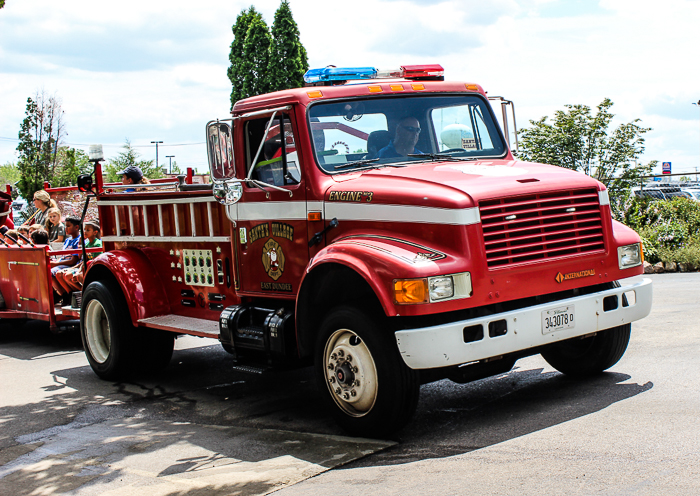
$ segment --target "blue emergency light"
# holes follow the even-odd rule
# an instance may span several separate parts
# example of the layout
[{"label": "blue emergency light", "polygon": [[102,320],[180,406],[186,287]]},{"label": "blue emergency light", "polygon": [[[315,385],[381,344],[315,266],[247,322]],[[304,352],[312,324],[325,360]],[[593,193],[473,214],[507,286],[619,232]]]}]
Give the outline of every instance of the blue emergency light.
[{"label": "blue emergency light", "polygon": [[361,79],[375,79],[377,74],[377,69],[373,67],[363,67],[339,68],[332,66],[318,69],[311,69],[306,72],[303,79],[307,83],[314,83],[330,81],[343,81]]},{"label": "blue emergency light", "polygon": [[402,66],[398,69],[386,70],[382,70],[372,67],[352,67],[340,68],[332,66],[316,69],[311,69],[306,72],[304,76],[304,80],[308,85],[323,84],[340,84],[345,81],[356,80],[396,78],[441,80],[444,79],[444,69],[439,64],[429,64],[427,65],[410,65]]}]

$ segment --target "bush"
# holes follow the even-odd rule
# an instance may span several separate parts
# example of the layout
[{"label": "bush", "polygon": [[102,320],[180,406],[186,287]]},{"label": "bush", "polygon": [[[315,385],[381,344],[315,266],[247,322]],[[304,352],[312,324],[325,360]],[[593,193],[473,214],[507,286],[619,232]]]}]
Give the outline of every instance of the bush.
[{"label": "bush", "polygon": [[632,198],[625,203],[621,213],[621,221],[638,232],[643,242],[645,257],[650,263],[662,262],[682,262],[697,268],[700,264],[700,202],[686,198],[678,197],[668,200],[657,200],[649,198]]}]

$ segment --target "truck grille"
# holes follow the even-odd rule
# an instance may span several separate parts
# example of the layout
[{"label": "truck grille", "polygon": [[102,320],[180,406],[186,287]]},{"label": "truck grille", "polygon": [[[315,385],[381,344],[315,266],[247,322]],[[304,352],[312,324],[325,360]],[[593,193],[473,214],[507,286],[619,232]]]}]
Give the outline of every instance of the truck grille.
[{"label": "truck grille", "polygon": [[528,195],[480,202],[480,212],[488,267],[504,267],[521,263],[596,252],[604,249],[604,241],[598,193],[596,189],[585,189]]}]

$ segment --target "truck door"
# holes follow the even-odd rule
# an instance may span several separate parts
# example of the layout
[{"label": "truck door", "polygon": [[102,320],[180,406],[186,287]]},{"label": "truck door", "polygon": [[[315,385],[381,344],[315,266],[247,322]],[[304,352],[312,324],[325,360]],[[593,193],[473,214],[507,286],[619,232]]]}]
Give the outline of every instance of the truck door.
[{"label": "truck door", "polygon": [[[238,173],[256,182],[243,182],[243,193],[240,201],[228,208],[230,217],[236,220],[234,232],[237,255],[236,279],[239,285],[238,293],[290,296],[295,295],[309,259],[308,249],[306,196],[303,169],[300,165],[292,109],[283,109],[273,114],[244,117],[236,122],[236,146],[239,150],[236,162]],[[240,147],[243,147],[244,159],[240,160]]]}]

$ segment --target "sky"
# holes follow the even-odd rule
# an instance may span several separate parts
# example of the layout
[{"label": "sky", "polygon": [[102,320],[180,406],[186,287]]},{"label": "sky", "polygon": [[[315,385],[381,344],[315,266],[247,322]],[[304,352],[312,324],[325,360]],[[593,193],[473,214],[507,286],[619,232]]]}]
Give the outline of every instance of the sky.
[{"label": "sky", "polygon": [[[569,104],[597,105],[607,97],[613,101],[614,126],[637,119],[653,130],[646,134],[646,149],[641,162],[660,161],[656,173],[661,173],[661,162],[672,162],[673,173],[700,171],[700,106],[691,103],[700,101],[700,66],[698,62],[700,2],[680,0],[488,0],[356,0],[352,2],[289,0],[312,68],[329,65],[391,68],[409,64],[438,63],[444,67],[446,79],[480,83],[490,95],[500,95],[515,102],[517,123],[520,128]],[[16,161],[17,138],[28,98],[41,91],[61,99],[69,145],[87,150],[88,145],[102,143],[106,158],[117,156],[127,138],[145,159],[155,159],[154,141],[163,141],[158,150],[160,164],[168,164],[167,154],[182,168],[208,169],[204,136],[205,125],[209,120],[228,117],[231,84],[227,77],[228,55],[233,37],[231,28],[240,12],[251,5],[251,0],[212,0],[205,2],[166,0],[103,2],[76,0],[8,0],[0,13],[0,164]],[[259,0],[253,4],[271,26],[280,0]]]}]

